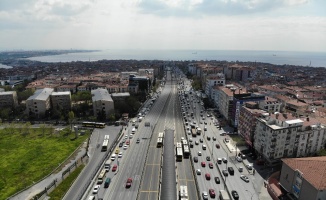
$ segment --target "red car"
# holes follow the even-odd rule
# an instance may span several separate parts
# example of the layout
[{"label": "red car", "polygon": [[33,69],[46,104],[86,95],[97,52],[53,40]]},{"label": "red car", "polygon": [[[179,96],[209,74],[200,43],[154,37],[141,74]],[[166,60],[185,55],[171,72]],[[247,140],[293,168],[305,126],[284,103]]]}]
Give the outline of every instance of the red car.
[{"label": "red car", "polygon": [[220,147],[220,145],[219,144],[214,145],[217,146],[215,147],[219,149]]},{"label": "red car", "polygon": [[130,188],[132,184],[132,178],[128,178],[126,184],[126,188]]},{"label": "red car", "polygon": [[209,173],[206,173],[205,176],[206,180],[210,180],[210,178],[211,178]]},{"label": "red car", "polygon": [[215,198],[216,194],[215,195],[215,190],[213,189],[209,189],[209,194],[211,198]]},{"label": "red car", "polygon": [[117,169],[117,165],[115,164],[112,168],[112,172],[115,172]]},{"label": "red car", "polygon": [[206,166],[206,163],[205,162],[201,162],[201,166],[204,167]]},{"label": "red car", "polygon": [[209,168],[211,168],[212,170],[213,166],[213,163],[210,162],[209,164]]},{"label": "red car", "polygon": [[126,144],[129,145],[130,143],[129,139],[128,141],[127,139]]}]

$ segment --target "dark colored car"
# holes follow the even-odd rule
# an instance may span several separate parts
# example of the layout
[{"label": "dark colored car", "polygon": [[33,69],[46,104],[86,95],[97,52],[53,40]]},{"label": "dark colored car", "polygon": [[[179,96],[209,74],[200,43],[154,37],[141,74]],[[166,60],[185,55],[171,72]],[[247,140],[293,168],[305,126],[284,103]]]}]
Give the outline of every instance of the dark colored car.
[{"label": "dark colored car", "polygon": [[122,147],[123,145],[122,141],[120,144],[119,142],[119,147]]},{"label": "dark colored car", "polygon": [[214,179],[216,183],[216,184],[220,184],[220,180],[219,177],[215,177]]},{"label": "dark colored car", "polygon": [[209,189],[209,194],[211,198],[215,198],[216,194],[215,195],[215,190],[213,189]]},{"label": "dark colored car", "polygon": [[128,178],[126,184],[126,188],[130,188],[132,184],[132,178]]},{"label": "dark colored car", "polygon": [[231,193],[234,199],[237,200],[239,199],[239,196],[237,192],[238,191],[232,190]]},{"label": "dark colored car", "polygon": [[220,147],[220,145],[219,144],[214,145],[217,146],[215,147],[219,149]]},{"label": "dark colored car", "polygon": [[222,172],[224,176],[228,176],[228,172],[225,168],[223,171],[222,169]]},{"label": "dark colored car", "polygon": [[210,156],[207,156],[206,159],[208,161],[212,160],[211,159]]},{"label": "dark colored car", "polygon": [[198,157],[194,157],[194,162],[198,163],[196,162],[198,162]]},{"label": "dark colored car", "polygon": [[203,143],[203,139],[201,137],[200,142]]}]

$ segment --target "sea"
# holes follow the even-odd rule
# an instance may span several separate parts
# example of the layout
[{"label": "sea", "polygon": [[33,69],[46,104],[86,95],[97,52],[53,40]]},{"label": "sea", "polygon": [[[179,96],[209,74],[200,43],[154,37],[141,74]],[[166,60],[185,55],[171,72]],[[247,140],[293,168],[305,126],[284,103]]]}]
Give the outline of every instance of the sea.
[{"label": "sea", "polygon": [[58,55],[34,57],[28,58],[31,60],[46,62],[62,62],[85,61],[112,60],[153,60],[176,61],[207,61],[209,60],[226,61],[258,62],[269,63],[277,65],[294,65],[301,66],[322,67],[326,67],[326,52],[304,52],[282,51],[258,51],[246,50],[248,51],[240,50],[143,50],[139,49],[129,50],[115,50],[108,49],[99,51],[89,52],[71,53]]}]

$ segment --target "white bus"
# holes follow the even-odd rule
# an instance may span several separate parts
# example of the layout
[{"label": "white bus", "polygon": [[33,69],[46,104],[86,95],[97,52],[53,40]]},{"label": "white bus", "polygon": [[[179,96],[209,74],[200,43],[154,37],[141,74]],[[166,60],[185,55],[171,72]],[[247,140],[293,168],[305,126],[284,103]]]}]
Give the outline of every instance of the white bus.
[{"label": "white bus", "polygon": [[105,135],[104,138],[104,140],[109,140],[109,135]]},{"label": "white bus", "polygon": [[182,144],[179,142],[176,143],[176,148],[182,148]]},{"label": "white bus", "polygon": [[183,185],[180,185],[179,196],[179,200],[188,200],[188,193],[187,186]]},{"label": "white bus", "polygon": [[164,132],[159,132],[158,134],[158,138],[164,138]]},{"label": "white bus", "polygon": [[176,160],[178,161],[182,161],[183,153],[182,148],[176,148]]},{"label": "white bus", "polygon": [[102,184],[104,180],[106,172],[107,172],[106,169],[102,169],[102,170],[99,175],[97,181],[98,184]]},{"label": "white bus", "polygon": [[104,140],[103,142],[101,151],[104,152],[102,151],[107,151],[108,147],[109,140]]},{"label": "white bus", "polygon": [[190,150],[188,145],[183,145],[183,154],[185,158],[189,158],[190,154]]}]

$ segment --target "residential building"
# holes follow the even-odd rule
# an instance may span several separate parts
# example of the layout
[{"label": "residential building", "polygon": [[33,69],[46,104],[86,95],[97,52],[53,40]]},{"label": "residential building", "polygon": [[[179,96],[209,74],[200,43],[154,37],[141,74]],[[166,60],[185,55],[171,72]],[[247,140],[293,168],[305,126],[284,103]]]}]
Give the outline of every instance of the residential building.
[{"label": "residential building", "polygon": [[294,158],[282,159],[283,162],[279,182],[280,185],[286,192],[287,190],[289,199],[302,200],[322,200],[326,199],[326,155],[321,157]]},{"label": "residential building", "polygon": [[112,114],[114,114],[114,103],[111,97],[111,96],[107,90],[108,89],[97,88],[99,89],[93,90],[91,91],[92,97],[93,106],[94,116],[97,117],[100,115],[105,115],[105,118],[107,118]]},{"label": "residential building", "polygon": [[254,102],[259,103],[260,101],[264,101],[265,97],[265,96],[258,93],[251,93],[247,92],[244,88],[242,91],[241,87],[238,91],[238,93],[234,92],[233,97],[233,102],[232,115],[230,119],[233,126],[236,128],[238,127],[240,113],[240,109],[245,102]]},{"label": "residential building", "polygon": [[46,113],[51,107],[50,95],[52,94],[53,90],[52,88],[46,88],[42,89],[39,89],[35,91],[35,93],[26,100],[26,112],[29,116],[33,116],[39,118],[44,117]]},{"label": "residential building", "polygon": [[326,142],[326,127],[320,124],[317,120],[308,118],[298,118],[293,115],[286,113],[274,113],[276,114],[271,114],[257,118],[257,123],[254,138],[254,146],[256,151],[260,155],[269,163],[278,162],[281,158],[292,157],[307,156],[315,154],[318,151],[322,149]]},{"label": "residential building", "polygon": [[213,87],[217,85],[222,86],[226,85],[225,84],[225,75],[221,73],[218,73],[220,74],[206,76],[205,90],[205,94],[210,98],[212,97],[212,91]]},{"label": "residential building", "polygon": [[130,97],[130,93],[129,92],[125,92],[123,93],[112,93],[111,96],[114,102],[121,101],[126,101],[124,100],[128,97]]},{"label": "residential building", "polygon": [[240,113],[238,129],[238,134],[242,136],[246,142],[246,144],[253,149],[255,129],[256,130],[257,119],[259,116],[269,114],[265,111],[260,109],[258,109],[258,103],[254,102],[246,102],[240,109]]},{"label": "residential building", "polygon": [[52,106],[53,108],[63,110],[70,110],[71,108],[71,92],[69,91],[65,91],[67,92],[52,92],[51,96]]},{"label": "residential building", "polygon": [[260,101],[259,104],[259,108],[266,111],[271,113],[280,112],[281,110],[282,103],[279,101],[271,97],[266,96],[264,101]]},{"label": "residential building", "polygon": [[17,94],[16,91],[6,91],[8,92],[3,91],[1,92],[0,93],[0,107],[5,108],[3,107],[8,107],[13,108],[17,106],[18,104]]},{"label": "residential building", "polygon": [[77,85],[76,85],[70,84],[72,85],[61,85],[56,88],[56,91],[59,92],[65,92],[67,91],[72,93],[76,93],[77,91]]}]

